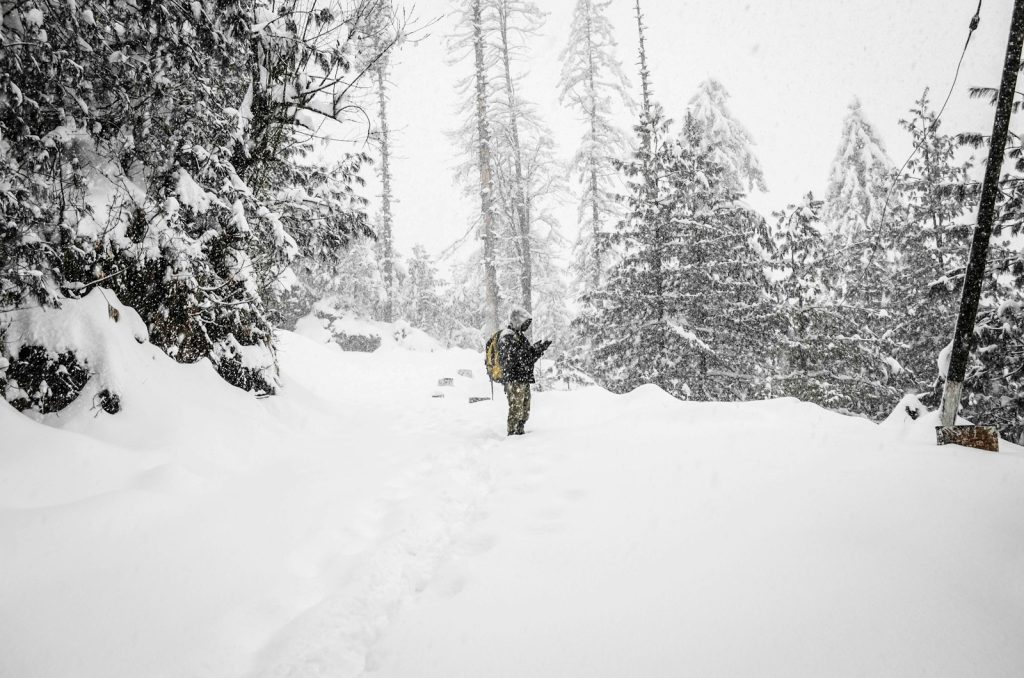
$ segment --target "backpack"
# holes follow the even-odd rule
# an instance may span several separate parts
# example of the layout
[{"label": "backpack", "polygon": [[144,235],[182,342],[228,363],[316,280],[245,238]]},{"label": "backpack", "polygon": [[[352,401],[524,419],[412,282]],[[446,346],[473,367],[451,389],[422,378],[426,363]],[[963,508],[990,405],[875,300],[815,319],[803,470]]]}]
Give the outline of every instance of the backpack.
[{"label": "backpack", "polygon": [[485,368],[491,382],[504,383],[504,374],[500,357],[499,342],[501,331],[492,335],[485,345]]}]

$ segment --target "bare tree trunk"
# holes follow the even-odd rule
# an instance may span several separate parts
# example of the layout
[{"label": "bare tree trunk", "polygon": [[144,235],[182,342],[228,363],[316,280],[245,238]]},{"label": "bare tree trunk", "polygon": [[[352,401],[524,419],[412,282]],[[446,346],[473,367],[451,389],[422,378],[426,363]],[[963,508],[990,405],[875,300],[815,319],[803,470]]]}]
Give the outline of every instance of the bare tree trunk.
[{"label": "bare tree trunk", "polygon": [[500,327],[498,315],[499,295],[495,262],[495,230],[493,204],[493,187],[491,161],[490,136],[487,114],[487,86],[482,19],[481,0],[476,0],[472,7],[476,81],[478,143],[478,157],[481,203],[482,234],[484,249],[484,270],[486,297],[491,332]]},{"label": "bare tree trunk", "polygon": [[394,262],[391,201],[392,191],[390,165],[390,130],[387,111],[386,77],[387,63],[385,58],[376,69],[380,125],[381,165],[382,196],[381,205],[381,231],[380,236],[382,247],[382,275],[384,280],[385,298],[383,313],[383,320],[390,323],[394,321]]},{"label": "bare tree trunk", "polygon": [[[647,129],[641,135],[641,142],[648,154],[652,153],[651,140],[652,129],[650,131],[651,117],[651,109],[649,75],[647,63],[643,20],[639,0],[635,0],[636,17],[638,26],[639,44],[639,61],[642,93],[641,126]],[[650,181],[650,177],[645,175],[645,180]]]},{"label": "bare tree trunk", "polygon": [[522,304],[526,311],[532,315],[532,248],[530,222],[522,164],[522,153],[518,125],[518,102],[511,73],[509,44],[508,39],[508,5],[507,0],[499,4],[499,23],[501,43],[501,50],[509,111],[509,131],[512,149],[515,185],[513,219],[518,232],[518,248],[521,259],[520,278]]},{"label": "bare tree trunk", "polygon": [[[600,238],[600,212],[598,196],[598,183],[597,166],[593,148],[591,148],[589,162],[592,220],[592,253],[594,270],[592,283],[595,290],[600,286],[602,274],[602,255]],[[592,6],[588,5],[586,25],[588,69],[587,73],[591,107],[589,113],[589,117],[591,140],[595,139],[597,131],[597,106],[595,80],[595,67],[593,55],[593,44],[591,10]]]}]

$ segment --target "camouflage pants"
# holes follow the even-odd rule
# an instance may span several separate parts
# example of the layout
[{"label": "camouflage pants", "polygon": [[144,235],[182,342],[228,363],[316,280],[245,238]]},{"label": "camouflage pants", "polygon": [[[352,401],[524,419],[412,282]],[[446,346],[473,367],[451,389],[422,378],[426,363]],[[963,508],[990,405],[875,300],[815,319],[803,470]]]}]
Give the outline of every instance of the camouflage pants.
[{"label": "camouflage pants", "polygon": [[509,406],[507,424],[507,430],[509,434],[522,433],[524,425],[529,416],[530,411],[531,395],[530,383],[507,383],[504,387]]}]

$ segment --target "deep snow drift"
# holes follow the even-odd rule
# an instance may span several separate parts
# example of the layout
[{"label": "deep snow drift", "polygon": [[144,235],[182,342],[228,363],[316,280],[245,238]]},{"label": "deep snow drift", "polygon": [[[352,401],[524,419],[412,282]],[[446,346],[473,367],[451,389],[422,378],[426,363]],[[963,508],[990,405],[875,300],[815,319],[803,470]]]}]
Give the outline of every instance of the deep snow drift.
[{"label": "deep snow drift", "polygon": [[[113,417],[83,404],[37,423],[0,403],[0,676],[148,677],[545,676],[1024,676],[1024,450],[1004,442],[999,455],[932,445],[931,423],[897,417],[881,426],[790,400],[730,405],[681,403],[650,386],[620,397],[596,389],[536,394],[527,437],[504,437],[504,399],[469,405],[467,396],[488,394],[480,354],[386,344],[374,354],[341,353],[307,327],[304,335],[281,333],[282,394],[260,401],[223,383],[206,363],[184,367],[126,335],[117,379],[124,410]],[[454,387],[437,387],[440,377],[454,377]]]}]

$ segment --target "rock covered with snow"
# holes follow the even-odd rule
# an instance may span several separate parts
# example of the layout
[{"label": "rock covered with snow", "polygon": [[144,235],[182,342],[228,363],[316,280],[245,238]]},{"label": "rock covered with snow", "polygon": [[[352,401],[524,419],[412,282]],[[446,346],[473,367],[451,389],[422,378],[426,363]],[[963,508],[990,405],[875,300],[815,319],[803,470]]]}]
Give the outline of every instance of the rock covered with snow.
[{"label": "rock covered with snow", "polygon": [[368,352],[398,348],[407,350],[432,352],[443,350],[440,342],[403,320],[390,323],[363,318],[351,311],[326,302],[320,302],[314,306],[314,310],[296,323],[296,333],[322,343],[334,343],[345,351]]}]

